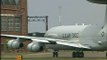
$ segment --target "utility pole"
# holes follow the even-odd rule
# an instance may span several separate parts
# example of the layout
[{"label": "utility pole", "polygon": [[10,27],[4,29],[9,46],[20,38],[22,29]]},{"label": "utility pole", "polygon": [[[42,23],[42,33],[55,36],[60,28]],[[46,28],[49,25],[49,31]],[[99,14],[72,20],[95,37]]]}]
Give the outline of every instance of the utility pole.
[{"label": "utility pole", "polygon": [[61,12],[62,6],[57,7],[59,8],[59,25],[63,24],[61,22]]},{"label": "utility pole", "polygon": [[46,32],[48,29],[48,16],[46,16],[46,23],[45,21],[46,28]]}]

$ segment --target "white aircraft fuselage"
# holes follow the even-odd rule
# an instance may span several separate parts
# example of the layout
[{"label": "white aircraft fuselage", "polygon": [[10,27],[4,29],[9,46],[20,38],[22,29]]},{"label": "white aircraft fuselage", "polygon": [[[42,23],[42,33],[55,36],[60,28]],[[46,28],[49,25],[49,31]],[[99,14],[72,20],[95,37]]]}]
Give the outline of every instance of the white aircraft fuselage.
[{"label": "white aircraft fuselage", "polygon": [[[107,42],[106,37],[107,36],[106,31],[106,26],[102,28],[95,25],[73,25],[69,26],[61,26],[55,27],[51,29],[46,32],[45,37],[52,38],[61,39],[70,41],[74,41],[78,43],[82,44],[91,48],[91,50],[107,50],[107,45],[106,47]],[[61,50],[66,49],[64,50],[73,49],[75,48],[70,48],[70,46],[58,45],[60,44],[55,45],[51,44],[52,45],[46,45],[48,48]]]},{"label": "white aircraft fuselage", "polygon": [[94,25],[91,25],[86,28],[84,30],[80,35],[80,42],[81,44],[89,46],[92,50],[107,50],[107,25],[106,25],[102,28],[98,26]]},{"label": "white aircraft fuselage", "polygon": [[88,25],[70,25],[68,26],[60,26],[54,27],[50,29],[46,32],[45,37],[53,38],[62,39],[71,40],[73,38],[78,38],[79,37],[79,33],[83,31],[87,26],[88,28]]}]

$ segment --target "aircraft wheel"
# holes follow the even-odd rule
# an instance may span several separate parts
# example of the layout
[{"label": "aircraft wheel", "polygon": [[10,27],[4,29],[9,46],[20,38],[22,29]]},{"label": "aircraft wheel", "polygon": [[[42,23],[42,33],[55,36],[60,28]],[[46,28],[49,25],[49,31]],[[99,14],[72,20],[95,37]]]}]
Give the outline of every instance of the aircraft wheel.
[{"label": "aircraft wheel", "polygon": [[83,58],[84,57],[84,53],[82,52],[73,52],[72,55],[73,58]]},{"label": "aircraft wheel", "polygon": [[79,56],[77,57],[81,58],[82,56],[82,52],[79,52]]},{"label": "aircraft wheel", "polygon": [[79,57],[83,58],[84,56],[84,52],[81,52],[81,56]]},{"label": "aircraft wheel", "polygon": [[80,56],[80,52],[77,51],[76,53],[76,57],[79,58]]},{"label": "aircraft wheel", "polygon": [[82,58],[84,57],[84,53],[82,52],[80,52],[79,57]]},{"label": "aircraft wheel", "polygon": [[54,51],[53,52],[53,57],[58,57],[58,51],[56,50]]},{"label": "aircraft wheel", "polygon": [[77,57],[76,56],[76,52],[73,52],[72,55],[73,58]]},{"label": "aircraft wheel", "polygon": [[77,57],[80,58],[83,56],[82,52],[77,52]]}]

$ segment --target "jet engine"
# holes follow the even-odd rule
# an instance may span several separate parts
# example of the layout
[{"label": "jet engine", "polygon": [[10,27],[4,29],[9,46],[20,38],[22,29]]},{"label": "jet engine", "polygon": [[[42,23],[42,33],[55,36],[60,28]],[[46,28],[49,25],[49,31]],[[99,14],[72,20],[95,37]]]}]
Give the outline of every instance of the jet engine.
[{"label": "jet engine", "polygon": [[29,43],[27,47],[28,51],[34,52],[38,52],[43,50],[44,47],[43,44],[36,42],[33,42]]},{"label": "jet engine", "polygon": [[15,49],[22,48],[23,47],[23,43],[22,43],[17,40],[14,39],[9,41],[8,42],[7,44],[9,48],[14,48]]}]

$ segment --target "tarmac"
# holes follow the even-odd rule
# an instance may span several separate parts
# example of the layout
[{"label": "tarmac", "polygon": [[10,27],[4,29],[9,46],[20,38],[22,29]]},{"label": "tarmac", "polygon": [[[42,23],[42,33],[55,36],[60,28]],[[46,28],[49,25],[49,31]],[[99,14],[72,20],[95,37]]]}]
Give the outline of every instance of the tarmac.
[{"label": "tarmac", "polygon": [[[26,58],[30,58],[43,57],[52,57],[52,52],[51,51],[47,52],[43,51],[44,52],[18,52],[20,53],[10,52],[11,53],[7,52],[2,52],[1,54],[1,58],[15,58],[17,54],[19,54]],[[84,53],[84,57],[87,58],[105,58],[106,56],[106,52],[102,52],[92,51],[85,51]],[[57,57],[70,57],[71,59],[72,55],[72,51],[69,51],[65,50],[67,51],[63,50],[61,51],[59,51],[59,56]]]}]

